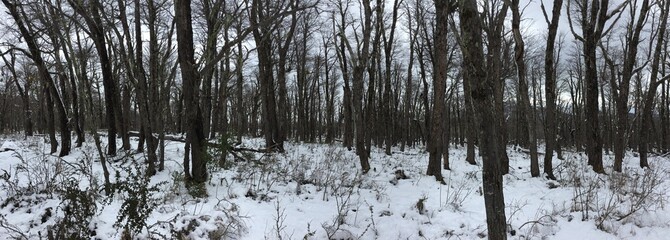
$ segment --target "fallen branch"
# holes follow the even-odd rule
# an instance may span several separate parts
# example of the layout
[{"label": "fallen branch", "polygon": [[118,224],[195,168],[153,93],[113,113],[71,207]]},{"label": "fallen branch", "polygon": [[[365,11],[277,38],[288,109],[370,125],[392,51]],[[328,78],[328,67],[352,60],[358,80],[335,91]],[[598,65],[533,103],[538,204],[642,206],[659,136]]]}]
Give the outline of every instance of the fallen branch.
[{"label": "fallen branch", "polygon": [[252,152],[261,153],[268,153],[273,152],[268,149],[255,149],[243,147],[232,147],[230,150],[234,152],[248,151]]},{"label": "fallen branch", "polygon": [[[165,135],[163,136],[164,140],[166,140],[175,141],[185,143],[186,141],[186,139],[182,137],[180,137],[169,135]],[[136,131],[129,131],[128,134],[131,137],[140,137],[140,133]],[[156,139],[159,137],[153,136],[155,140]]]}]

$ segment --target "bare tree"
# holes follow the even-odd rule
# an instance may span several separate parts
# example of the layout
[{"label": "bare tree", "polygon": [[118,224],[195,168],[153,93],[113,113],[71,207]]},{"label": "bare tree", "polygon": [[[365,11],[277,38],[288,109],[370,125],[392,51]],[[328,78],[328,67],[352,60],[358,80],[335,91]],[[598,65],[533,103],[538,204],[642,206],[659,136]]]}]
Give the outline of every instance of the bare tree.
[{"label": "bare tree", "polygon": [[[600,46],[606,61],[610,68],[610,79],[611,91],[616,104],[616,130],[614,142],[614,151],[615,155],[614,164],[614,171],[621,172],[625,149],[627,144],[629,109],[628,103],[630,90],[630,83],[634,74],[636,74],[644,68],[638,67],[637,58],[638,46],[640,42],[640,35],[647,21],[648,12],[650,8],[649,1],[645,0],[639,5],[637,0],[633,0],[629,9],[630,15],[629,23],[627,24],[625,41],[627,45],[625,48],[625,53],[623,57],[623,68],[619,75],[615,69],[617,63],[608,55],[609,53],[601,43]],[[638,15],[638,5],[640,7]]]},{"label": "bare tree", "polygon": [[[59,156],[65,156],[69,154],[71,145],[71,136],[68,124],[68,119],[67,112],[62,100],[59,96],[57,88],[53,78],[50,73],[37,42],[36,37],[36,31],[32,26],[30,21],[24,13],[26,12],[20,9],[20,8],[24,6],[8,0],[2,0],[3,3],[8,10],[12,18],[15,22],[28,47],[28,51],[22,50],[25,54],[31,58],[37,67],[40,76],[46,89],[51,96],[50,99],[54,102],[57,113],[58,111],[61,136],[61,149]],[[55,151],[52,145],[52,152],[56,152]]]},{"label": "bare tree", "polygon": [[441,173],[442,167],[441,168],[442,155],[445,145],[443,141],[448,141],[448,139],[443,139],[443,121],[445,109],[446,85],[448,67],[449,63],[448,44],[448,19],[449,15],[455,8],[455,2],[439,1],[435,1],[436,21],[434,39],[433,78],[433,110],[431,111],[430,128],[430,139],[428,143],[429,161],[427,175],[435,177],[437,181],[444,183],[444,181]]},{"label": "bare tree", "polygon": [[102,71],[105,96],[105,105],[107,110],[108,136],[108,154],[112,155],[116,155],[116,142],[117,126],[123,141],[123,149],[130,150],[130,145],[127,127],[124,123],[122,114],[120,97],[118,93],[118,87],[113,75],[112,68],[112,63],[110,59],[108,49],[104,26],[102,20],[101,14],[104,10],[102,3],[96,0],[89,2],[85,4],[81,2],[76,2],[72,0],[68,0],[71,5],[80,16],[83,17],[88,29],[83,29],[92,39],[98,54]]},{"label": "bare tree", "polygon": [[[274,58],[273,56],[274,46],[278,46],[277,54],[279,55],[277,76],[280,87],[280,105],[286,105],[285,81],[286,67],[286,58],[288,51],[288,47],[293,39],[293,35],[297,22],[297,12],[300,2],[295,0],[272,2],[256,0],[251,2],[250,11],[250,20],[257,48],[260,85],[263,98],[263,131],[265,136],[266,148],[276,150],[280,152],[284,151],[283,144],[285,136],[282,119],[286,119],[278,116],[278,109],[277,98],[275,93]],[[291,11],[290,27],[283,42],[276,39],[275,30],[276,32],[286,16],[278,13]],[[273,16],[280,16],[274,21],[262,21],[268,19]],[[283,110],[285,106],[281,106],[279,110]]]},{"label": "bare tree", "polygon": [[332,15],[333,29],[336,43],[339,38],[339,43],[337,49],[336,48],[337,57],[344,84],[343,85],[342,116],[343,114],[343,145],[351,150],[353,146],[354,130],[354,118],[352,96],[351,76],[349,68],[349,60],[347,56],[349,52],[347,50],[348,42],[346,38],[346,33],[347,23],[346,16],[348,13],[349,2],[338,1],[337,6],[339,13],[339,24],[336,23],[337,19],[335,14]]},{"label": "bare tree", "polygon": [[[383,97],[380,102],[382,114],[382,118],[386,119],[383,130],[384,132],[385,152],[387,155],[391,155],[391,148],[394,143],[393,134],[394,133],[393,129],[394,121],[392,104],[393,106],[392,89],[392,69],[392,64],[394,45],[396,26],[398,19],[398,12],[402,1],[398,0],[393,0],[393,7],[391,19],[391,24],[388,35],[386,33],[382,34],[384,49],[384,88]],[[382,25],[383,31],[386,32],[386,26],[383,22]]]},{"label": "bare tree", "polygon": [[556,70],[554,61],[555,47],[555,43],[563,1],[564,0],[553,0],[552,15],[550,20],[548,16],[543,2],[541,2],[541,8],[548,26],[548,31],[545,52],[544,70],[545,76],[545,96],[546,100],[545,133],[545,147],[544,172],[549,179],[555,179],[553,172],[553,166],[552,162],[554,149],[557,147],[556,140],[556,131],[557,127],[556,120]]},{"label": "bare tree", "polygon": [[[205,139],[203,131],[202,114],[198,96],[200,81],[200,77],[195,64],[194,53],[193,36],[191,10],[191,4],[190,0],[175,0],[174,6],[177,38],[178,44],[178,58],[181,71],[182,80],[184,95],[184,104],[188,106],[186,108],[187,147],[190,151],[192,164],[184,166],[186,179],[198,183],[202,183],[207,180],[207,176],[205,156],[206,152]],[[192,170],[187,169],[192,165]],[[189,154],[189,150],[184,153]]]},{"label": "bare tree", "polygon": [[[622,10],[629,3],[625,1],[610,11],[609,10],[609,0],[596,0],[592,1],[584,0],[568,0],[568,15],[571,31],[574,37],[583,44],[584,72],[585,86],[585,114],[588,132],[586,142],[587,147],[586,151],[588,158],[588,164],[592,166],[593,170],[598,173],[604,173],[602,154],[603,143],[601,133],[599,121],[598,101],[599,87],[596,50],[603,36],[607,35],[621,15]],[[581,35],[574,30],[573,21],[578,23],[582,31]],[[573,19],[572,12],[580,14],[579,19]],[[608,27],[606,24],[612,17],[616,17]]]},{"label": "bare tree", "polygon": [[474,104],[479,112],[478,124],[480,131],[481,148],[483,160],[483,188],[486,210],[488,233],[488,238],[496,240],[506,239],[506,222],[503,189],[503,182],[500,158],[497,145],[498,135],[498,129],[494,124],[497,120],[492,108],[493,104],[494,82],[485,76],[487,71],[482,64],[484,57],[482,42],[481,18],[477,9],[477,4],[475,0],[459,0],[459,8],[463,62],[464,80],[472,83],[471,92]]},{"label": "bare tree", "polygon": [[498,152],[502,165],[501,170],[505,174],[509,172],[509,159],[506,152],[507,146],[507,134],[505,116],[504,101],[504,90],[506,77],[503,72],[503,59],[502,55],[503,49],[503,41],[504,21],[508,12],[509,6],[505,1],[494,0],[492,1],[484,1],[483,29],[485,32],[487,43],[486,66],[489,71],[486,75],[494,84],[494,108],[495,114],[502,117],[496,118],[496,122],[499,132],[497,144]]},{"label": "bare tree", "polygon": [[[33,125],[31,103],[29,94],[32,83],[29,78],[26,78],[26,82],[22,87],[19,81],[19,75],[16,70],[16,60],[17,56],[14,51],[11,50],[6,53],[0,54],[4,62],[6,67],[10,72],[11,76],[10,77],[12,81],[15,85],[20,95],[25,116],[24,117],[24,132],[26,137],[33,136]],[[10,54],[9,61],[5,56],[6,54]]]},{"label": "bare tree", "polygon": [[666,34],[668,23],[668,18],[670,18],[670,1],[660,1],[660,7],[661,11],[656,36],[651,65],[650,81],[647,93],[644,100],[641,116],[640,131],[640,143],[639,147],[640,159],[640,167],[644,168],[649,167],[648,160],[649,143],[650,141],[649,136],[650,128],[652,128],[652,113],[654,100],[656,97],[658,86],[664,82],[670,80],[670,75],[663,76],[659,76],[659,71],[661,60],[662,51],[664,51],[664,45],[667,41]]},{"label": "bare tree", "polygon": [[528,89],[528,84],[526,78],[525,45],[520,29],[521,15],[519,8],[519,0],[513,0],[509,3],[512,13],[512,28],[515,45],[514,49],[515,53],[514,56],[516,64],[518,81],[518,93],[520,113],[523,120],[520,127],[526,127],[528,130],[528,135],[524,136],[527,140],[525,141],[530,149],[530,155],[531,161],[530,165],[532,177],[537,177],[540,175],[539,168],[537,148],[536,126],[535,119],[535,110],[530,103]]},{"label": "bare tree", "polygon": [[[357,37],[357,43],[355,52],[353,47],[346,38],[342,38],[350,56],[355,56],[353,66],[352,79],[353,85],[352,94],[353,118],[355,126],[355,144],[356,152],[359,157],[360,162],[363,173],[367,173],[370,169],[369,158],[370,150],[366,143],[369,137],[368,126],[369,116],[366,118],[368,114],[363,107],[363,94],[365,77],[365,73],[372,55],[371,51],[375,46],[371,47],[372,41],[372,29],[378,24],[373,22],[373,9],[370,0],[362,0],[361,7],[363,8],[362,23],[362,36]],[[368,88],[372,88],[373,78],[375,77],[369,74],[368,78],[370,85]],[[371,111],[368,107],[366,111]],[[380,1],[377,1],[378,7]],[[372,100],[368,99],[369,103]]]}]

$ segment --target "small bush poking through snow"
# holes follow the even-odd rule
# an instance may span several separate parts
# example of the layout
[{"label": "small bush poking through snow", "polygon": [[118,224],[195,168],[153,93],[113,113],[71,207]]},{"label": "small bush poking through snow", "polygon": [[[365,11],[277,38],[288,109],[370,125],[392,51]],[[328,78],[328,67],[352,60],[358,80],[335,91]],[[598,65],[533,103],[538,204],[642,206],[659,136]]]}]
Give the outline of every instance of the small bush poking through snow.
[{"label": "small bush poking through snow", "polygon": [[64,213],[64,215],[48,233],[49,239],[77,239],[86,236],[93,236],[98,235],[91,223],[91,219],[96,213],[98,209],[98,195],[94,189],[88,188],[81,190],[79,186],[79,182],[73,177],[61,183],[63,187],[60,191],[61,201],[61,208]]},{"label": "small bush poking through snow", "polygon": [[7,171],[3,169],[3,172],[0,176],[1,183],[0,186],[3,190],[7,191],[8,195],[12,196],[31,195],[36,193],[47,194],[50,198],[59,188],[59,182],[60,178],[70,176],[73,172],[72,166],[66,166],[62,160],[53,158],[46,154],[41,154],[35,157],[27,158],[18,152],[14,152],[13,156],[19,159],[22,163],[15,166],[14,171]]},{"label": "small bush poking through snow", "polygon": [[626,168],[622,173],[614,172],[606,175],[593,173],[585,162],[578,158],[574,158],[563,163],[561,172],[564,177],[562,181],[564,185],[573,189],[572,207],[571,211],[581,213],[581,221],[595,220],[596,227],[601,230],[612,233],[616,231],[621,222],[635,216],[639,212],[648,212],[661,208],[667,200],[666,189],[660,189],[665,180],[662,166],[653,164],[648,168],[643,169],[635,168]]},{"label": "small bush poking through snow", "polygon": [[128,175],[122,178],[120,171],[116,170],[116,182],[114,185],[115,193],[120,195],[122,199],[122,203],[117,216],[117,219],[114,225],[118,229],[122,229],[133,234],[137,234],[144,230],[147,226],[146,220],[151,214],[159,203],[159,200],[155,196],[161,185],[168,184],[164,181],[157,184],[151,185],[150,178],[143,170],[141,166],[135,159],[131,157],[131,164],[122,167],[120,170]]}]

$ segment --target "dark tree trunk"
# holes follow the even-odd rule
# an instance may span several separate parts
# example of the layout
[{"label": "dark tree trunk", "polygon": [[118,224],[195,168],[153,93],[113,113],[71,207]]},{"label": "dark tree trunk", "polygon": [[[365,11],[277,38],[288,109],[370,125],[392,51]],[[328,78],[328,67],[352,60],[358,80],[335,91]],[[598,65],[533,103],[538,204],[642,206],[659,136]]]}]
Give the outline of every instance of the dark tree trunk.
[{"label": "dark tree trunk", "polygon": [[[177,38],[178,44],[178,59],[180,66],[183,86],[186,123],[187,136],[187,140],[191,156],[191,171],[190,178],[186,179],[197,183],[203,183],[207,180],[206,161],[206,152],[205,139],[203,131],[202,113],[199,104],[199,99],[198,95],[200,78],[195,65],[192,23],[191,12],[191,0],[175,0],[174,6]],[[190,166],[186,165],[183,167],[187,168]],[[187,150],[184,154],[188,154]],[[190,175],[186,174],[187,178]]]},{"label": "dark tree trunk", "polygon": [[668,21],[670,9],[670,1],[666,1],[661,4],[662,9],[658,31],[658,34],[656,38],[656,43],[651,64],[650,85],[644,101],[640,127],[640,143],[639,147],[640,159],[640,167],[644,168],[649,167],[648,156],[650,137],[650,129],[653,125],[652,107],[656,94],[659,85],[665,81],[670,80],[670,75],[667,75],[661,78],[658,77],[661,57],[661,52],[662,54],[665,39],[664,38]]},{"label": "dark tree trunk", "polygon": [[116,155],[116,143],[117,125],[123,142],[123,150],[130,150],[129,137],[127,131],[126,126],[123,120],[122,109],[121,103],[116,83],[112,71],[111,61],[108,53],[105,35],[105,30],[101,19],[100,12],[102,10],[102,4],[97,1],[87,3],[93,5],[82,6],[83,3],[73,2],[73,0],[68,0],[78,14],[83,17],[88,27],[88,32],[93,41],[100,60],[103,80],[108,129],[108,155]]},{"label": "dark tree trunk", "polygon": [[[363,173],[367,173],[370,169],[369,158],[369,150],[366,145],[366,143],[368,128],[365,116],[367,115],[363,108],[363,104],[364,76],[366,68],[369,62],[371,32],[373,27],[372,22],[372,8],[369,0],[363,0],[362,5],[364,12],[363,35],[361,40],[362,47],[356,63],[353,69],[353,88],[352,101],[354,118],[354,122],[356,126],[355,143],[356,152],[359,157],[360,162]],[[374,76],[369,76],[371,82]],[[372,109],[366,109],[369,111]]]},{"label": "dark tree trunk", "polygon": [[[544,161],[544,172],[547,176],[547,178],[555,180],[556,179],[553,173],[553,153],[554,149],[560,150],[556,142],[556,132],[557,128],[556,117],[556,71],[554,61],[555,45],[554,47],[563,1],[564,0],[554,0],[553,2],[551,22],[547,17],[548,27],[548,32],[545,51],[545,60],[544,64],[545,74],[545,91],[546,105],[545,128],[545,143],[546,145]],[[543,5],[542,6],[543,12],[546,12]]]},{"label": "dark tree trunk", "polygon": [[[476,112],[472,98],[472,83],[468,80],[466,80],[464,75],[463,87],[464,91],[465,117],[465,132],[467,144],[466,149],[466,162],[472,165],[476,165],[475,147],[477,139],[477,124],[476,126],[477,119]],[[464,64],[463,68],[467,67]]]},{"label": "dark tree trunk", "polygon": [[275,78],[273,72],[275,64],[273,62],[273,38],[271,25],[267,23],[261,23],[267,16],[266,8],[270,8],[266,5],[271,3],[259,0],[253,0],[250,12],[250,21],[253,28],[253,35],[256,43],[258,56],[258,72],[262,99],[263,119],[263,132],[265,139],[266,148],[275,150],[280,152],[284,151],[283,146],[283,142],[277,111],[277,107],[275,89]]},{"label": "dark tree trunk", "polygon": [[[353,146],[354,130],[354,117],[351,86],[350,72],[348,68],[348,64],[349,60],[347,58],[345,45],[347,42],[345,34],[346,25],[342,24],[339,30],[339,47],[337,50],[339,64],[341,68],[343,81],[344,81],[343,90],[343,118],[343,144],[347,149],[351,150]],[[346,20],[346,13],[344,8],[340,5],[340,19],[343,24]]]},{"label": "dark tree trunk", "polygon": [[[76,147],[81,147],[85,141],[84,124],[84,115],[80,107],[80,101],[76,78],[78,76],[76,66],[76,61],[72,55],[74,52],[70,37],[62,33],[54,33],[62,45],[64,58],[67,65],[67,70],[69,74],[68,78],[70,85],[70,90],[69,92],[72,98],[72,106],[73,120],[72,124],[74,128],[77,138],[76,143]],[[69,26],[63,26],[65,29],[65,34],[70,32]],[[60,2],[58,3],[59,11],[61,8]],[[66,91],[64,87],[61,91]],[[62,21],[62,19],[58,19],[57,21]],[[52,15],[56,15],[54,12]]]},{"label": "dark tree trunk", "polygon": [[394,56],[393,51],[396,25],[398,17],[398,10],[400,6],[400,2],[398,0],[394,0],[390,31],[388,38],[385,33],[383,36],[384,40],[385,72],[384,77],[384,87],[383,100],[381,101],[383,118],[385,120],[384,131],[385,152],[387,155],[391,155],[391,150],[393,143],[393,123],[394,125],[393,110],[392,106],[393,102],[391,97],[392,93],[391,88],[392,87],[391,80],[392,76],[391,70],[392,60]]},{"label": "dark tree trunk", "polygon": [[33,125],[31,105],[29,93],[31,84],[30,81],[26,81],[25,88],[21,86],[18,80],[18,76],[15,68],[16,66],[15,62],[16,58],[15,54],[12,51],[10,60],[6,59],[5,55],[0,55],[5,63],[9,68],[11,74],[11,78],[17,88],[18,91],[21,98],[23,110],[25,115],[24,118],[24,132],[26,137],[33,136]]},{"label": "dark tree trunk", "polygon": [[443,137],[442,165],[443,169],[448,170],[450,170],[450,160],[449,155],[450,139],[451,133],[450,126],[449,126],[451,122],[451,113],[449,105],[449,101],[445,100],[445,113],[442,115],[444,116],[441,122],[442,122],[443,133]]},{"label": "dark tree trunk", "polygon": [[21,13],[16,4],[12,4],[7,0],[2,0],[3,3],[16,23],[17,26],[22,37],[23,37],[31,55],[31,58],[37,67],[41,78],[49,92],[50,96],[55,96],[52,100],[54,101],[56,110],[58,114],[60,129],[62,146],[59,155],[61,157],[69,154],[71,145],[71,140],[70,131],[68,125],[68,116],[64,105],[62,101],[59,97],[56,85],[43,59],[36,40],[29,22],[21,17]]},{"label": "dark tree trunk", "polygon": [[511,0],[512,20],[512,27],[515,44],[514,49],[515,53],[514,57],[516,62],[518,82],[519,82],[518,86],[519,110],[523,122],[520,127],[528,127],[528,135],[522,137],[526,138],[525,142],[529,144],[530,152],[530,161],[531,177],[539,177],[540,173],[539,169],[536,132],[535,115],[535,109],[531,107],[529,98],[528,85],[526,78],[525,49],[525,45],[520,28],[521,16],[519,8],[519,0]]},{"label": "dark tree trunk", "polygon": [[[244,102],[244,81],[243,70],[242,66],[244,62],[243,47],[243,43],[238,43],[237,48],[236,71],[235,69],[236,77],[236,95],[237,101],[236,116],[237,114],[236,120],[237,142],[241,143],[242,137],[246,132],[245,117],[246,119],[246,110]],[[241,33],[241,25],[237,25],[236,30],[238,34]]]},{"label": "dark tree trunk", "polygon": [[586,121],[588,132],[586,141],[587,145],[587,155],[589,159],[588,162],[592,167],[595,172],[604,173],[604,170],[602,160],[602,138],[600,130],[598,104],[598,81],[596,59],[596,40],[587,40],[584,45],[584,57],[586,72],[585,76],[586,84],[586,115],[587,121]]},{"label": "dark tree trunk", "polygon": [[324,82],[325,102],[326,106],[324,119],[325,117],[326,132],[325,143],[330,144],[332,143],[335,137],[335,109],[334,96],[335,84],[331,79],[331,75],[332,69],[330,64],[329,51],[329,44],[326,39],[322,39],[324,51],[323,56],[325,60],[324,69],[325,72],[324,77]]},{"label": "dark tree trunk", "polygon": [[483,66],[484,56],[482,44],[481,20],[477,8],[477,0],[460,0],[459,8],[461,27],[462,46],[465,81],[473,82],[471,92],[474,104],[479,112],[478,124],[480,131],[481,148],[483,160],[483,192],[486,208],[488,239],[499,240],[507,238],[506,229],[507,229],[503,190],[503,180],[497,144],[498,136],[498,130],[493,123],[497,122],[496,116],[493,112],[493,106],[494,83],[485,76],[487,71]]},{"label": "dark tree trunk", "polygon": [[401,151],[404,151],[406,145],[411,145],[414,140],[412,136],[412,117],[413,119],[411,108],[412,110],[411,102],[412,98],[413,86],[413,73],[415,48],[414,47],[418,34],[416,34],[417,30],[414,30],[412,24],[412,18],[408,18],[408,30],[411,37],[409,45],[409,56],[407,70],[407,77],[405,86],[405,90],[403,103],[404,115],[404,121],[402,125],[403,130],[403,140],[401,146]]},{"label": "dark tree trunk", "polygon": [[56,137],[55,129],[54,116],[53,105],[54,107],[53,99],[46,85],[43,85],[43,99],[45,99],[45,108],[47,112],[47,117],[46,121],[48,136],[49,134],[50,150],[50,154],[57,152],[58,144]]},{"label": "dark tree trunk", "polygon": [[490,9],[485,9],[488,13],[485,29],[488,42],[487,46],[486,65],[488,72],[485,76],[494,84],[494,107],[493,109],[498,117],[496,123],[499,133],[496,148],[497,146],[501,164],[501,171],[506,175],[509,171],[509,159],[506,152],[507,138],[504,103],[504,91],[505,77],[503,76],[502,47],[504,24],[504,20],[507,14],[509,5],[504,1],[502,6],[499,10],[497,4],[490,4]]},{"label": "dark tree trunk", "polygon": [[[582,30],[582,37],[573,32],[576,38],[583,43],[583,56],[585,71],[584,79],[585,81],[585,113],[587,133],[585,138],[587,147],[586,151],[588,158],[588,164],[592,166],[594,172],[601,173],[605,173],[602,159],[603,141],[599,119],[598,103],[599,89],[599,85],[596,50],[605,30],[605,24],[611,17],[615,16],[616,12],[621,10],[621,7],[616,7],[613,13],[608,11],[609,4],[609,0],[595,1],[584,1],[578,4],[578,11],[581,15],[578,20]],[[574,10],[570,6],[570,2],[568,2],[568,13]]]},{"label": "dark tree trunk", "polygon": [[[147,146],[148,165],[146,175],[153,176],[156,172],[155,164],[157,161],[156,151],[158,143],[157,139],[153,136],[155,124],[152,119],[159,116],[152,109],[152,101],[148,83],[143,65],[143,52],[142,41],[140,37],[136,37],[135,58],[135,63],[134,76],[137,81],[137,99],[140,110],[140,117],[142,128],[142,136],[144,136]],[[148,15],[150,35],[150,50],[155,43],[155,9],[153,0],[148,0]],[[135,11],[135,32],[136,36],[140,36],[141,32],[141,19],[140,11]],[[151,81],[156,81],[155,60],[156,62],[155,52],[150,52],[151,75]],[[140,5],[139,0],[135,0],[135,7],[139,9]]]},{"label": "dark tree trunk", "polygon": [[[218,20],[222,11],[223,1],[216,1],[207,0],[202,1],[203,15],[205,22],[206,33],[205,48],[203,57],[205,61],[212,62],[217,54],[217,46],[219,35],[223,25]],[[216,68],[202,72],[202,91],[203,95],[200,100],[201,102],[203,118],[203,131],[206,137],[207,136],[216,131],[212,127],[213,123],[212,104],[213,99],[212,92],[212,81],[216,74]]]},{"label": "dark tree trunk", "polygon": [[[104,185],[105,194],[109,196],[112,192],[112,187],[109,178],[110,174],[109,170],[107,166],[107,162],[102,145],[99,134],[97,130],[99,126],[98,122],[100,118],[95,117],[96,114],[94,109],[92,89],[91,82],[85,72],[88,59],[87,59],[82,56],[79,68],[81,69],[79,74],[81,78],[80,81],[83,91],[84,96],[83,96],[85,104],[82,108],[89,108],[84,112],[89,112],[89,118],[93,122],[90,125],[89,129],[93,137],[103,171]],[[77,41],[79,53],[83,51],[82,46],[81,38],[77,35]]]},{"label": "dark tree trunk", "polygon": [[448,67],[448,16],[451,9],[448,2],[444,1],[435,1],[436,17],[436,24],[434,38],[433,77],[433,109],[430,114],[431,118],[430,123],[430,139],[428,142],[429,161],[427,175],[435,177],[437,181],[445,183],[441,173],[442,168],[441,160],[444,146],[443,121],[445,106],[445,99],[446,83]]},{"label": "dark tree trunk", "polygon": [[[289,127],[290,106],[288,98],[286,76],[288,71],[287,68],[287,60],[289,48],[293,39],[298,20],[297,15],[297,11],[294,11],[291,15],[290,25],[286,35],[282,36],[283,40],[278,42],[279,43],[277,51],[278,56],[277,71],[278,97],[277,111],[279,116],[277,116],[276,137],[278,142],[277,144],[280,151],[284,151],[283,143],[286,139],[286,134]],[[304,36],[303,41],[304,48],[306,48],[307,36],[309,33],[309,25],[308,20],[303,20],[304,25],[303,28]]]}]

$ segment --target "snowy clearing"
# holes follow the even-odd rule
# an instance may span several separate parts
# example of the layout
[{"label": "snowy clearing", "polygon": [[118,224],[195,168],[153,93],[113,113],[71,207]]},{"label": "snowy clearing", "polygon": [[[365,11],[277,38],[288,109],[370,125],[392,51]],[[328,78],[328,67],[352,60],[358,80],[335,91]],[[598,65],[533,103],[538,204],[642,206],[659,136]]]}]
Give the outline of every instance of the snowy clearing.
[{"label": "snowy clearing", "polygon": [[[192,198],[183,181],[183,143],[167,141],[166,150],[166,169],[150,179],[147,189],[143,176],[144,158],[143,154],[123,153],[109,161],[116,193],[107,198],[102,189],[102,171],[94,146],[87,144],[62,159],[47,154],[49,147],[42,138],[35,137],[24,140],[19,136],[0,137],[0,143],[17,149],[0,152],[0,215],[0,239],[38,239],[47,237],[48,229],[57,229],[57,224],[70,223],[69,231],[78,231],[82,238],[101,239],[122,239],[126,227],[138,239],[459,239],[473,239],[486,238],[486,218],[481,186],[481,167],[465,163],[465,148],[450,148],[451,171],[443,170],[447,185],[442,185],[424,174],[428,160],[427,152],[417,148],[387,156],[381,149],[373,148],[371,161],[372,169],[366,176],[359,173],[360,166],[354,152],[337,145],[287,143],[285,154],[243,153],[248,162],[236,162],[229,156],[227,167],[209,166],[210,179],[206,185],[208,197]],[[511,173],[503,177],[509,239],[666,239],[670,234],[670,212],[667,207],[670,164],[667,158],[660,156],[650,159],[651,169],[639,170],[637,159],[630,153],[626,157],[624,174],[610,174],[613,156],[606,155],[605,160],[609,175],[597,175],[591,171],[583,154],[564,151],[564,160],[554,159],[557,181],[529,177],[527,154],[509,147]],[[260,139],[245,139],[243,146],[255,149],[263,144]]]}]

